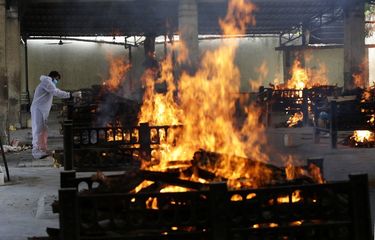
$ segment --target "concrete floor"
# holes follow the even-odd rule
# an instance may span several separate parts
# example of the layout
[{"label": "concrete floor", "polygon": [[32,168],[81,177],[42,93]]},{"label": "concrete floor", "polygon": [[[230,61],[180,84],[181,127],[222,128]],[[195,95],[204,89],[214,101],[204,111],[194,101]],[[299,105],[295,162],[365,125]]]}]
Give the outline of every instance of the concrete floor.
[{"label": "concrete floor", "polygon": [[[11,181],[0,187],[0,240],[25,240],[29,237],[38,236],[46,236],[46,227],[58,227],[58,216],[51,213],[48,207],[50,202],[57,197],[57,193],[59,186],[59,173],[63,169],[53,167],[52,160],[49,159],[34,161],[31,156],[31,150],[27,150],[19,153],[10,153],[6,154],[10,170],[11,177]],[[372,206],[372,219],[374,219],[375,199],[375,149],[365,148],[361,148],[355,149],[339,145],[338,149],[333,150],[330,147],[328,138],[323,138],[320,144],[313,144],[312,133],[312,128],[295,128],[291,129],[279,128],[271,128],[267,130],[269,146],[264,150],[269,152],[273,162],[279,164],[282,155],[290,154],[301,160],[302,165],[308,157],[324,157],[324,176],[328,181],[343,180],[347,180],[349,174],[362,173],[367,173],[369,176],[370,188],[370,199]],[[59,131],[60,126],[55,115],[51,115],[52,120],[49,125],[50,126],[49,143],[50,149],[62,149],[62,137]],[[24,129],[11,132],[11,138],[20,139],[31,142],[30,129]],[[285,147],[283,142],[285,133],[292,137],[294,144],[290,147]]]}]

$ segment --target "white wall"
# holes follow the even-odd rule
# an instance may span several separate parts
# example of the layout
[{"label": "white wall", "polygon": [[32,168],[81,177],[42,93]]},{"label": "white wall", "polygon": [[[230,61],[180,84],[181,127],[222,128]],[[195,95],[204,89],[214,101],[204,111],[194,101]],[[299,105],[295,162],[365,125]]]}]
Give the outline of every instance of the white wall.
[{"label": "white wall", "polygon": [[[122,46],[94,43],[71,41],[66,40],[64,45],[50,44],[59,42],[57,40],[28,40],[29,78],[29,87],[31,95],[39,82],[39,78],[41,74],[47,74],[52,70],[58,70],[62,75],[62,80],[59,84],[59,88],[71,90],[88,87],[94,84],[102,84],[108,77],[108,71],[109,67],[107,57],[109,55],[121,57],[128,59],[128,50]],[[266,85],[273,82],[276,77],[282,82],[283,71],[282,64],[282,52],[274,50],[278,45],[278,38],[243,38],[239,40],[239,46],[235,60],[241,72],[241,84],[239,87],[239,92],[257,91],[259,85]],[[313,59],[308,65],[308,67],[317,67],[319,62],[323,62],[327,66],[329,81],[330,84],[337,84],[342,86],[343,76],[343,50],[339,48],[335,49],[321,49],[312,51]],[[132,56],[133,72],[131,73],[133,90],[139,88],[140,84],[139,78],[143,71],[143,67],[144,53],[143,46],[136,48],[132,48]],[[217,40],[201,40],[199,44],[201,53],[209,49],[217,48],[223,40],[215,39]],[[164,44],[156,44],[157,57],[160,59],[164,57]],[[22,90],[25,91],[25,76],[23,70]],[[262,65],[263,75],[258,71]]]},{"label": "white wall", "polygon": [[[278,45],[278,38],[266,37],[268,38],[243,38],[239,39],[239,47],[238,47],[235,61],[241,72],[241,81],[240,92],[258,91],[258,86],[263,85],[268,85],[268,83],[273,82],[274,78],[282,76],[282,53],[274,50]],[[200,41],[200,47],[201,51],[216,48],[223,42],[231,40],[204,40]],[[260,74],[259,69],[263,64],[264,75]]]},{"label": "white wall", "polygon": [[56,70],[60,72],[62,76],[62,80],[59,84],[59,88],[72,89],[86,87],[88,87],[93,84],[101,84],[107,77],[108,64],[106,60],[106,55],[110,53],[114,54],[116,56],[122,55],[127,58],[126,50],[120,46],[99,44],[95,43],[65,41],[67,43],[63,45],[48,45],[51,43],[56,43],[56,40],[28,40],[28,47],[29,79],[29,84],[30,90],[34,90],[39,81],[40,74],[47,74],[52,70]]},{"label": "white wall", "polygon": [[305,62],[305,67],[311,69],[315,71],[324,70],[320,65],[324,64],[326,71],[327,80],[329,85],[334,85],[336,84],[341,87],[344,85],[343,69],[344,63],[344,55],[343,48],[340,47],[336,48],[320,48],[310,49],[306,51],[307,59],[310,60]]}]

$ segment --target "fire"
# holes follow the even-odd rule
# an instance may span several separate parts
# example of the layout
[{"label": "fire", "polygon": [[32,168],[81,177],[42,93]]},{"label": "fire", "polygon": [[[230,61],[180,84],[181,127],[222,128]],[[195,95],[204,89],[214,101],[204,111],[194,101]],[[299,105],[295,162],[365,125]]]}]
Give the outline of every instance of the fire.
[{"label": "fire", "polygon": [[304,221],[302,220],[296,220],[298,221],[291,222],[290,225],[293,226],[298,226],[302,225]]},{"label": "fire", "polygon": [[302,199],[300,195],[300,190],[297,190],[293,192],[291,196],[289,195],[281,196],[277,198],[277,203],[281,204],[286,203],[295,203],[301,201]]},{"label": "fire", "polygon": [[120,122],[118,121],[117,121],[113,124],[107,124],[107,128],[108,128],[106,131],[107,136],[106,140],[109,142],[118,141],[130,141],[132,137],[133,138],[138,138],[138,132],[139,131],[135,130],[132,132],[128,131],[124,131]]},{"label": "fire", "polygon": [[[145,87],[145,91],[143,99],[143,103],[141,109],[139,117],[139,122],[149,122],[150,125],[176,125],[181,124],[180,118],[181,120],[183,117],[183,112],[181,108],[176,104],[174,97],[174,93],[176,89],[174,81],[173,72],[172,56],[168,56],[161,64],[161,74],[160,78],[156,79],[154,70],[150,69],[146,71],[142,78]],[[155,93],[155,86],[160,83],[165,83],[167,87],[166,93]]]},{"label": "fire", "polygon": [[219,20],[219,23],[224,35],[231,35],[242,34],[246,33],[246,28],[249,24],[254,26],[256,22],[253,13],[257,10],[256,6],[248,1],[244,0],[231,0],[228,4],[228,9],[227,14],[225,18]]},{"label": "fire", "polygon": [[371,99],[371,95],[372,95],[369,89],[365,89],[361,97],[361,102],[365,102],[370,100]]},{"label": "fire", "polygon": [[293,66],[291,72],[292,76],[291,79],[289,79],[287,83],[287,87],[293,89],[304,89],[307,85],[309,78],[308,80],[308,75],[306,69],[305,69],[301,66],[301,62],[297,59],[296,59],[293,64]]},{"label": "fire", "polygon": [[103,84],[108,87],[111,91],[118,89],[118,88],[121,83],[125,78],[127,73],[130,69],[132,64],[126,63],[124,59],[120,57],[116,58],[109,56],[109,65],[110,63],[109,77]]},{"label": "fire", "polygon": [[325,182],[322,175],[320,168],[318,167],[314,164],[310,164],[309,169],[309,173],[312,178],[316,183],[320,183],[320,184]]},{"label": "fire", "polygon": [[372,126],[374,126],[375,124],[375,114],[372,114],[370,118],[367,122]]},{"label": "fire", "polygon": [[151,181],[144,181],[142,182],[134,189],[134,193],[137,193],[144,188],[145,188],[153,184],[155,182]]},{"label": "fire", "polygon": [[361,102],[368,102],[373,101],[374,96],[375,92],[375,88],[374,83],[373,85],[366,88],[364,90],[361,97]]},{"label": "fire", "polygon": [[354,82],[354,86],[359,87],[363,87],[365,86],[365,82],[362,74],[360,73],[353,73],[352,76]]},{"label": "fire", "polygon": [[293,127],[297,125],[298,124],[303,121],[303,113],[301,112],[297,112],[287,120],[287,123],[288,127]]},{"label": "fire", "polygon": [[168,186],[160,190],[161,193],[172,192],[183,192],[190,191],[190,189],[182,187],[176,186]]},{"label": "fire", "polygon": [[251,228],[257,229],[262,227],[263,228],[275,228],[279,226],[279,224],[275,223],[263,223],[261,224],[255,224],[250,227]]},{"label": "fire", "polygon": [[108,134],[107,141],[110,142],[115,141],[119,141],[123,140],[123,136],[122,132],[120,128],[118,129],[112,129],[112,128],[107,130],[107,136]]},{"label": "fire", "polygon": [[146,208],[149,209],[153,209],[157,210],[158,208],[158,202],[156,197],[150,197],[146,200],[145,205],[146,203]]},{"label": "fire", "polygon": [[233,201],[242,201],[243,199],[241,195],[237,194],[233,195],[232,195],[230,200]]},{"label": "fire", "polygon": [[284,160],[286,163],[285,172],[288,180],[292,180],[302,176],[309,176],[317,183],[324,183],[324,179],[321,172],[321,169],[314,164],[309,164],[308,169],[306,170],[300,167],[295,167],[295,159],[290,155]]},{"label": "fire", "polygon": [[301,168],[297,168],[290,162],[286,165],[285,172],[288,180],[292,180],[298,178],[299,176],[303,176],[305,173],[303,169]]},{"label": "fire", "polygon": [[375,141],[375,136],[374,132],[373,132],[366,130],[355,130],[353,134],[353,136],[351,136],[351,140],[352,139],[356,142],[360,143],[367,142],[371,142]]},{"label": "fire", "polygon": [[354,83],[354,87],[362,88],[366,88],[366,85],[367,87],[369,83],[368,80],[368,75],[365,73],[368,71],[368,67],[369,63],[368,64],[368,59],[363,59],[360,64],[356,66],[356,67],[353,71],[352,78]]},{"label": "fire", "polygon": [[328,83],[327,73],[328,71],[326,66],[322,63],[318,63],[318,67],[313,67],[309,68],[307,67],[303,67],[299,59],[295,59],[292,67],[290,71],[291,77],[286,84],[276,84],[280,81],[276,78],[274,81],[277,89],[293,89],[302,90],[305,88],[311,88],[316,86],[327,85]]},{"label": "fire", "polygon": [[[164,171],[168,161],[179,159],[191,159],[195,151],[202,149],[209,151],[221,153],[229,157],[223,157],[216,165],[213,170],[216,175],[226,178],[232,187],[244,185],[237,183],[238,179],[254,179],[248,185],[254,187],[258,186],[257,178],[265,179],[271,173],[262,168],[256,166],[249,169],[245,160],[240,161],[230,156],[243,156],[263,162],[268,161],[268,156],[261,150],[261,146],[266,144],[263,127],[258,122],[260,110],[253,106],[246,108],[247,120],[241,127],[235,127],[236,123],[233,117],[235,112],[236,94],[239,90],[240,82],[240,72],[234,61],[236,50],[238,46],[238,40],[230,39],[217,49],[205,52],[202,57],[199,67],[194,74],[182,73],[179,79],[174,79],[172,57],[168,56],[161,64],[160,73],[158,77],[152,72],[146,72],[142,79],[145,87],[145,92],[141,112],[139,117],[140,121],[158,125],[174,125],[179,124],[183,125],[178,141],[174,146],[166,144],[160,157],[160,164],[152,168]],[[256,9],[255,5],[243,0],[229,1],[228,14],[220,23],[224,34],[244,34],[248,24],[254,24],[255,20],[252,14]],[[155,85],[165,83],[165,91],[161,93],[155,91]],[[178,102],[176,98],[176,92],[178,92]],[[180,43],[179,48],[185,45]]]}]

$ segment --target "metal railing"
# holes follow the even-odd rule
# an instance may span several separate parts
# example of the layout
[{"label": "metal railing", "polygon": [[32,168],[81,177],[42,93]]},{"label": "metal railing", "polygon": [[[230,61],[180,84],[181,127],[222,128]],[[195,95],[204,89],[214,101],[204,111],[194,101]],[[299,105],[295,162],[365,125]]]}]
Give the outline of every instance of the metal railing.
[{"label": "metal railing", "polygon": [[60,239],[72,240],[85,239],[208,239],[216,240],[243,239],[261,240],[266,239],[274,240],[281,239],[306,240],[368,240],[372,239],[367,175],[350,175],[348,181],[337,182],[333,183],[278,186],[266,188],[239,190],[228,190],[225,183],[213,183],[208,185],[208,189],[188,192],[130,194],[126,193],[78,193],[77,188],[63,188],[59,190]]}]

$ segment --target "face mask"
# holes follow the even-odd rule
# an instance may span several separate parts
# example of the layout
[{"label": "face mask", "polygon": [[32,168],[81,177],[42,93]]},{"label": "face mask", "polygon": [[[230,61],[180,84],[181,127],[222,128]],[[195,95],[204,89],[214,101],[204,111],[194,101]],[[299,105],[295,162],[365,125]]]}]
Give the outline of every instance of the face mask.
[{"label": "face mask", "polygon": [[52,81],[55,86],[57,85],[58,81],[55,79],[52,80]]}]

